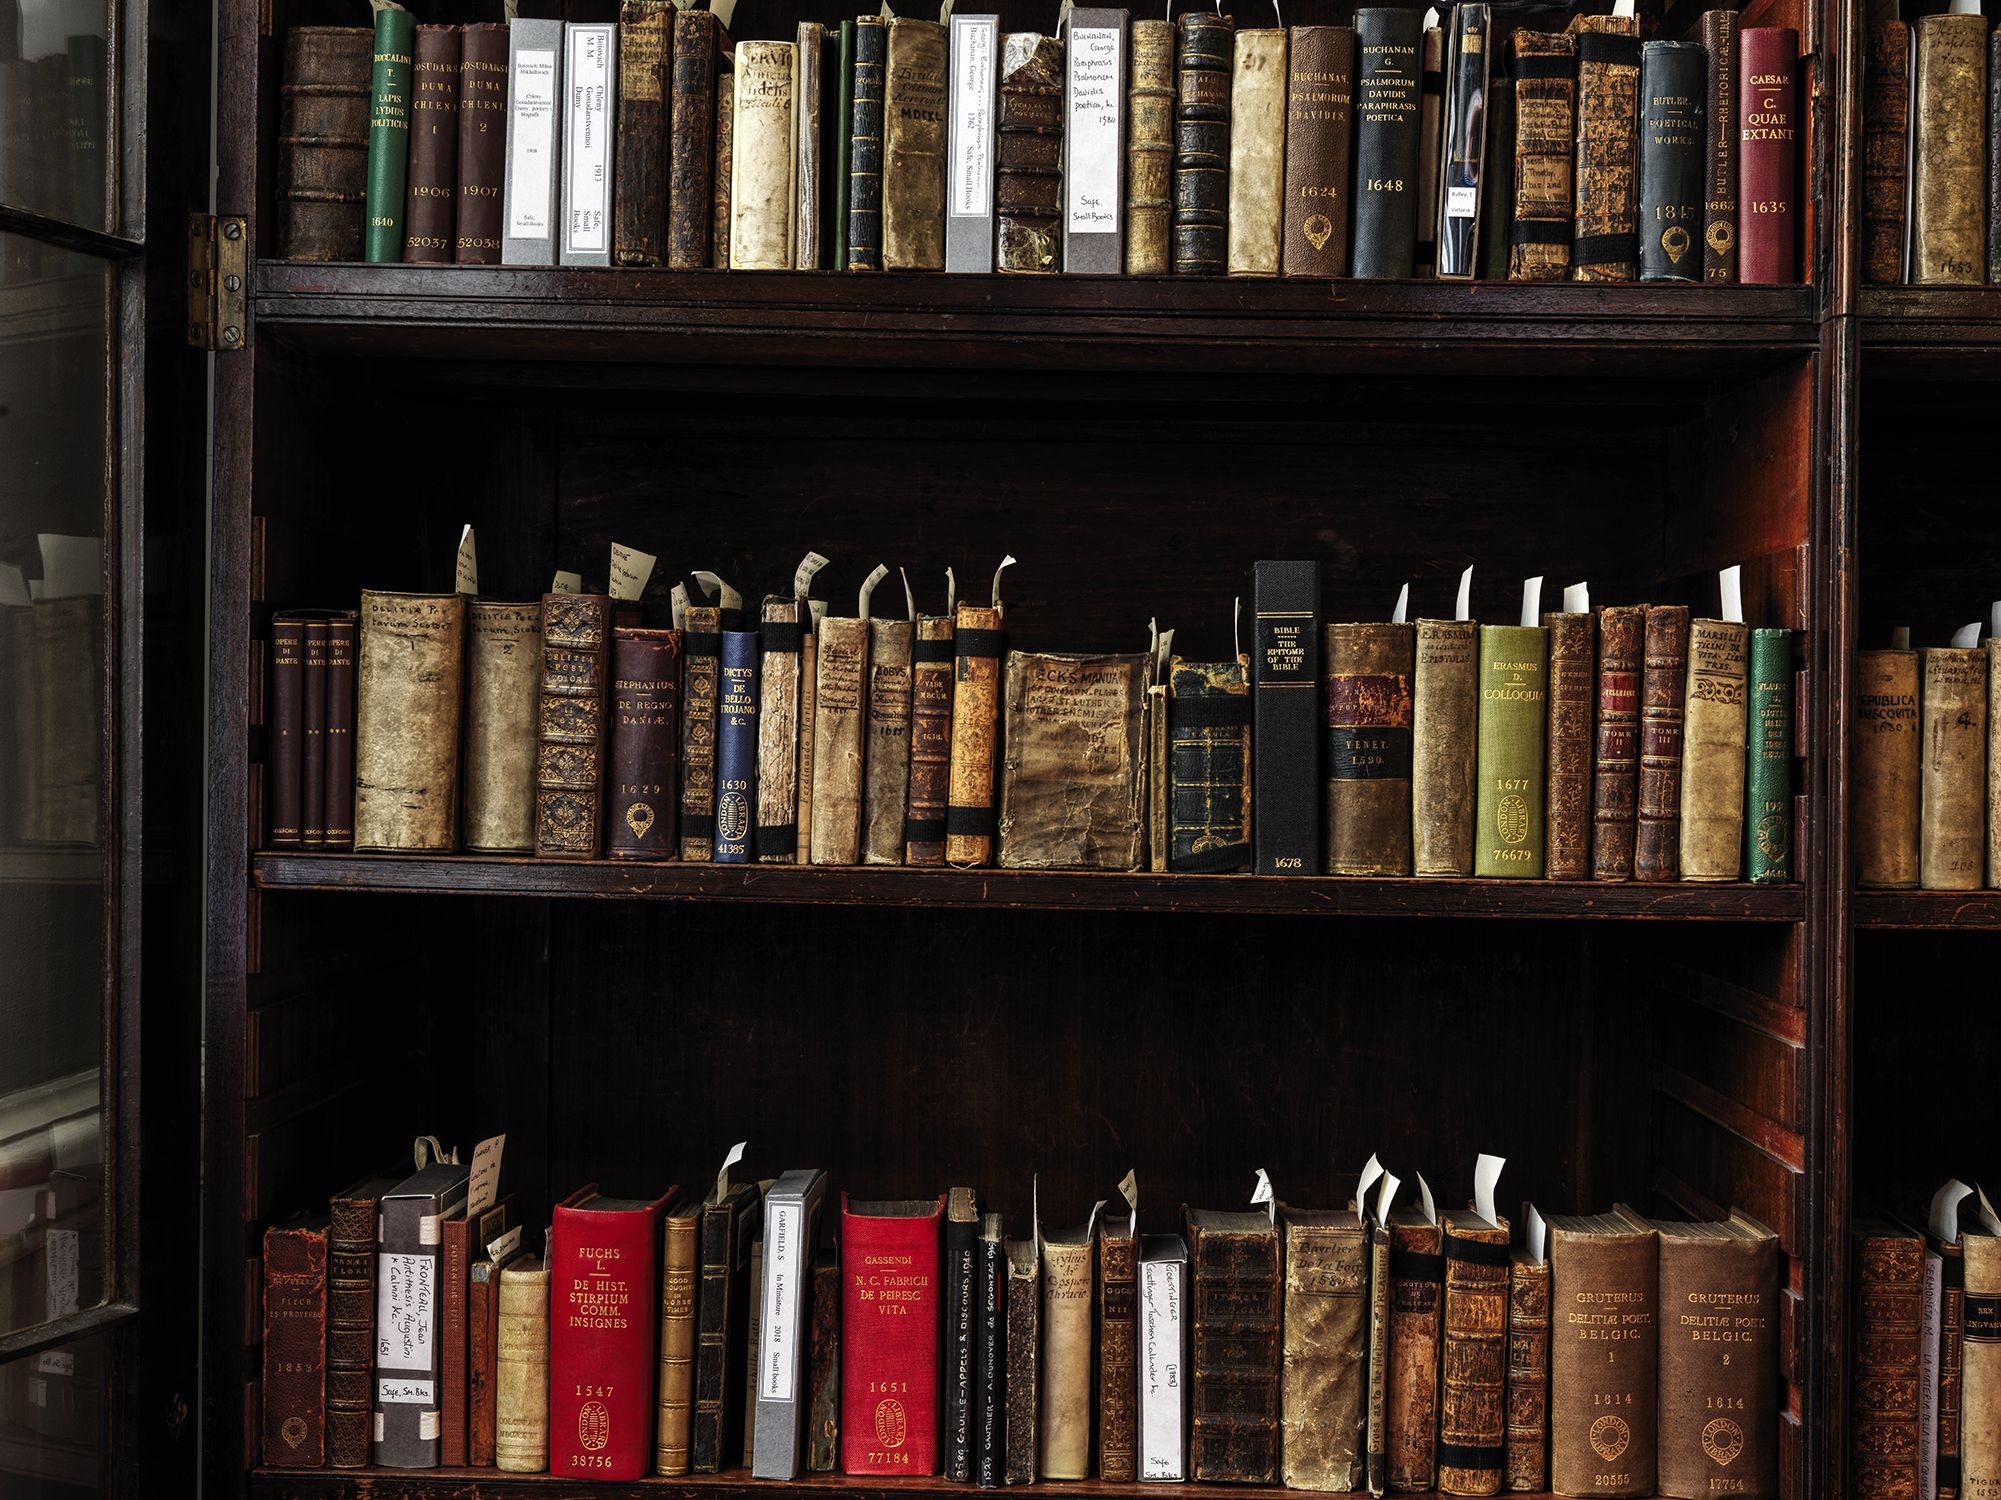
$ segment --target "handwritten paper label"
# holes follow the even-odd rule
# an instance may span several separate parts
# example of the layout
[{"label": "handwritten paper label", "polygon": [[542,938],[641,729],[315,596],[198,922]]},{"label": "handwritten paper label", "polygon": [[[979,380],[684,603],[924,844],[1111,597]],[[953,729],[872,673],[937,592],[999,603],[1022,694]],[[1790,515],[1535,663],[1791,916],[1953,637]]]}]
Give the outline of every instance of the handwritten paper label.
[{"label": "handwritten paper label", "polygon": [[434,1284],[436,1256],[426,1254],[381,1253],[377,1259],[378,1290],[376,1320],[376,1364],[379,1369],[428,1372],[436,1367],[432,1336],[436,1310]]},{"label": "handwritten paper label", "polygon": [[569,115],[566,128],[566,152],[568,169],[566,249],[574,253],[598,253],[607,250],[610,195],[610,134],[609,87],[615,28],[607,24],[570,26],[567,60],[569,71]]},{"label": "handwritten paper label", "polygon": [[486,1246],[487,1257],[498,1265],[510,1258],[519,1248],[523,1238],[525,1226],[517,1225],[492,1241]]},{"label": "handwritten paper label", "polygon": [[468,1219],[476,1219],[498,1202],[498,1180],[506,1137],[504,1133],[481,1141],[475,1148],[471,1162],[466,1212]]},{"label": "handwritten paper label", "polygon": [[764,1279],[758,1395],[760,1400],[790,1402],[794,1399],[801,1248],[805,1217],[804,1205],[796,1201],[779,1201],[766,1206]]},{"label": "handwritten paper label", "polygon": [[615,600],[638,601],[648,583],[657,561],[655,556],[623,544],[613,543],[611,549],[610,576],[610,594]]},{"label": "handwritten paper label", "polygon": [[709,10],[717,17],[717,24],[725,33],[730,30],[734,10],[737,0],[710,0]]},{"label": "handwritten paper label", "polygon": [[953,29],[953,77],[951,87],[953,160],[949,210],[953,217],[983,219],[993,213],[994,84],[997,19],[989,17],[960,17]]},{"label": "handwritten paper label", "polygon": [[512,86],[512,152],[506,197],[509,211],[508,235],[514,238],[543,239],[553,231],[549,213],[553,178],[552,144],[558,86],[554,50],[523,48],[514,54]]},{"label": "handwritten paper label", "polygon": [[1506,1159],[1484,1153],[1477,1156],[1473,1179],[1474,1209],[1490,1226],[1498,1227],[1495,1200],[1496,1190]]},{"label": "handwritten paper label", "polygon": [[729,585],[715,572],[697,569],[692,575],[695,581],[702,586],[708,598],[716,600],[723,610],[739,610],[742,605],[742,597],[739,591]]},{"label": "handwritten paper label", "polygon": [[557,570],[553,576],[549,592],[555,594],[576,594],[582,592],[582,581],[580,573],[566,570]]},{"label": "handwritten paper label", "polygon": [[1896,626],[1891,633],[1891,648],[1897,650],[1910,650],[1910,628],[1906,626]]},{"label": "handwritten paper label", "polygon": [[1980,622],[1976,621],[1963,626],[1953,634],[1951,645],[1955,648],[1965,649],[1975,647],[1979,644],[1980,630]]},{"label": "handwritten paper label", "polygon": [[379,1379],[377,1383],[377,1405],[418,1404],[428,1404],[432,1401],[434,1384],[430,1379]]},{"label": "handwritten paper label", "polygon": [[1119,89],[1121,31],[1114,27],[1071,27],[1069,39],[1069,128],[1068,159],[1064,176],[1070,234],[1117,232],[1120,209],[1118,186],[1121,129]]},{"label": "handwritten paper label", "polygon": [[[996,569],[993,580],[991,600],[991,607],[997,610],[1002,609],[1001,586],[1001,579],[1006,568],[1016,563],[1017,559],[1010,554],[1005,556]],[[950,582],[950,574],[948,569],[948,582]]]},{"label": "handwritten paper label", "polygon": [[455,561],[455,592],[464,595],[478,595],[478,569],[475,538],[473,528],[469,523],[463,526]]},{"label": "handwritten paper label", "polygon": [[1129,1169],[1118,1185],[1118,1190],[1129,1206],[1129,1233],[1136,1233],[1139,1200],[1136,1175],[1136,1169]]},{"label": "handwritten paper label", "polygon": [[793,580],[793,594],[795,598],[804,597],[810,593],[812,582],[816,575],[828,565],[829,560],[823,555],[809,551],[795,569]]},{"label": "handwritten paper label", "polygon": [[1149,1480],[1178,1480],[1184,1477],[1181,1413],[1185,1388],[1183,1316],[1185,1301],[1184,1262],[1179,1260],[1144,1261],[1140,1266],[1141,1338],[1142,1477]]}]

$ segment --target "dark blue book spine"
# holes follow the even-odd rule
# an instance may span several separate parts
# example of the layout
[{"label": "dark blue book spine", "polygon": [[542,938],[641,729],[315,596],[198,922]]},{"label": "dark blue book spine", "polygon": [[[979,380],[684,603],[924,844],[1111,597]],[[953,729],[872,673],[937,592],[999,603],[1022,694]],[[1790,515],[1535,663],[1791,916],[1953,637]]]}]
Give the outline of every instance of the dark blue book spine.
[{"label": "dark blue book spine", "polygon": [[1320,679],[1319,564],[1305,561],[1258,561],[1253,581],[1254,635],[1252,662],[1253,733],[1252,808],[1254,868],[1258,874],[1312,874],[1321,871],[1319,683]]},{"label": "dark blue book spine", "polygon": [[718,712],[715,857],[717,863],[743,863],[749,861],[755,809],[755,772],[758,744],[758,683],[759,637],[756,631],[724,631],[721,636]]}]

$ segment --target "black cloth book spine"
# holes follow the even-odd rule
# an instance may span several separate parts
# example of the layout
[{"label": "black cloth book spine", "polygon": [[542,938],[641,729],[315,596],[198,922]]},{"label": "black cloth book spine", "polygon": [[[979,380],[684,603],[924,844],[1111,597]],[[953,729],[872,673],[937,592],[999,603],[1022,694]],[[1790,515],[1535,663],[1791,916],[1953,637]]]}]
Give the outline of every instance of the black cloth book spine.
[{"label": "black cloth book spine", "polygon": [[1700,229],[1704,205],[1706,50],[1699,42],[1648,41],[1641,48],[1639,157],[1640,231],[1639,274],[1643,281],[1700,281],[1704,275]]},{"label": "black cloth book spine", "polygon": [[1321,738],[1318,686],[1320,681],[1319,563],[1308,561],[1259,561],[1254,568],[1253,719],[1252,805],[1254,869],[1257,874],[1314,874],[1321,870],[1319,749]]},{"label": "black cloth book spine", "polygon": [[1447,72],[1436,274],[1450,278],[1470,278],[1476,270],[1482,174],[1487,116],[1490,29],[1488,4],[1469,0],[1454,7]]},{"label": "black cloth book spine", "polygon": [[1410,8],[1366,7],[1355,11],[1357,62],[1354,114],[1354,221],[1351,273],[1358,278],[1407,278],[1414,274],[1420,103],[1419,54],[1422,41],[1422,12]]},{"label": "black cloth book spine", "polygon": [[885,73],[888,25],[880,16],[857,18],[855,28],[849,168],[848,270],[882,270],[882,181]]},{"label": "black cloth book spine", "polygon": [[1001,1298],[1007,1272],[999,1215],[989,1214],[986,1218],[977,1260],[974,1443],[973,1477],[981,1487],[997,1487],[1002,1483],[1004,1459],[1004,1329]]},{"label": "black cloth book spine", "polygon": [[1222,275],[1226,268],[1232,72],[1234,31],[1230,20],[1211,13],[1188,13],[1178,18],[1176,70],[1178,82],[1174,132],[1172,242],[1175,275]]},{"label": "black cloth book spine", "polygon": [[977,1213],[965,1219],[947,1218],[944,1226],[946,1295],[943,1388],[946,1421],[944,1435],[945,1478],[962,1484],[972,1480],[973,1408],[976,1312],[976,1288],[980,1243],[980,1222]]}]

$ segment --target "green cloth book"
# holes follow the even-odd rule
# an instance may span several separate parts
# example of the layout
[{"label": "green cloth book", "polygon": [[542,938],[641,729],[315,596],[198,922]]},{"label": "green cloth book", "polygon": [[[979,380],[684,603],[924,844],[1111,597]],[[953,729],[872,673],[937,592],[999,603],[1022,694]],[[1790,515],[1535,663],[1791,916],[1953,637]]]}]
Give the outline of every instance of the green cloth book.
[{"label": "green cloth book", "polygon": [[1477,780],[1474,875],[1481,877],[1542,878],[1545,870],[1547,667],[1547,629],[1539,626],[1484,626],[1480,627],[1476,764]]},{"label": "green cloth book", "polygon": [[364,259],[370,263],[402,261],[413,71],[414,17],[406,10],[386,8],[376,13],[370,100],[364,210]]},{"label": "green cloth book", "polygon": [[837,104],[834,121],[833,219],[829,242],[832,254],[832,268],[843,271],[848,269],[848,243],[850,187],[851,129],[854,83],[854,57],[856,22],[850,18],[839,24],[835,89]]},{"label": "green cloth book", "polygon": [[1750,632],[1750,717],[1747,767],[1746,872],[1753,883],[1782,883],[1792,880],[1792,775],[1794,688],[1791,631],[1763,627]]}]

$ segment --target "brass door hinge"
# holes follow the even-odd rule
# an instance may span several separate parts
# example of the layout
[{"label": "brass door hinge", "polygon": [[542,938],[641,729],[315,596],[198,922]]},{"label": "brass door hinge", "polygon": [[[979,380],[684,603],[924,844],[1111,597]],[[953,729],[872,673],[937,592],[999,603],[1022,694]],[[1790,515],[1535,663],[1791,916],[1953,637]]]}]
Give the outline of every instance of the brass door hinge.
[{"label": "brass door hinge", "polygon": [[247,223],[243,217],[220,217],[195,212],[188,217],[188,343],[195,348],[233,352],[245,346],[246,328],[248,240]]}]

